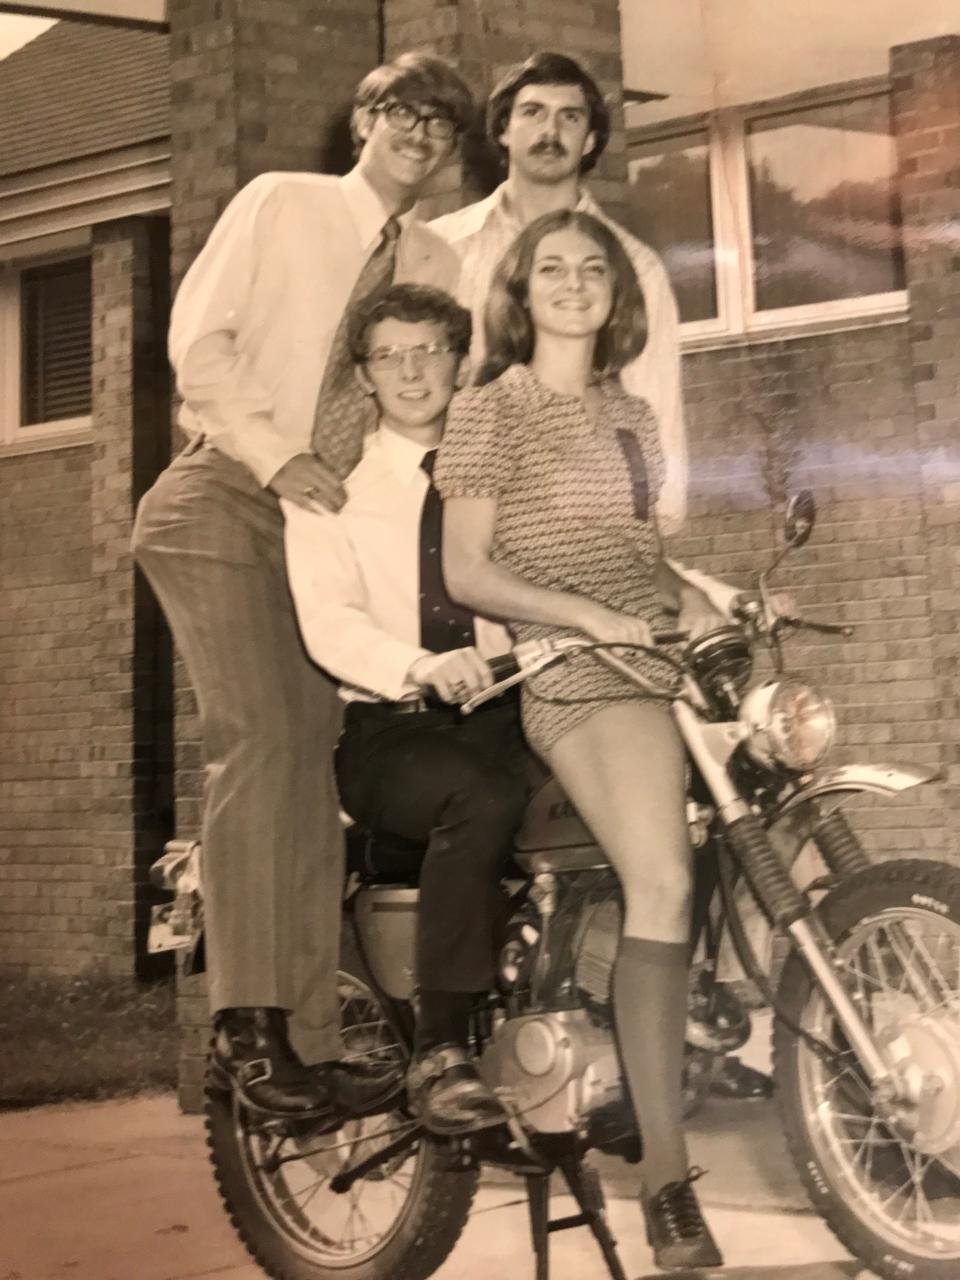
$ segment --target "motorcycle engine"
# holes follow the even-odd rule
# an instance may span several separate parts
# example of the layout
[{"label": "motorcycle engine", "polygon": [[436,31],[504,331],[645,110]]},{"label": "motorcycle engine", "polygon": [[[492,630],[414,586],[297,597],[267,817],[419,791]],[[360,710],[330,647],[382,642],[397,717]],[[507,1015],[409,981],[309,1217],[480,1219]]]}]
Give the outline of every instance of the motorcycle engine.
[{"label": "motorcycle engine", "polygon": [[622,1090],[618,1058],[610,1029],[598,1025],[584,1009],[535,1013],[503,1020],[496,1026],[479,1063],[480,1074],[490,1088],[500,1091],[527,1127],[546,1133],[569,1132],[583,1128],[592,1113],[619,1101]]},{"label": "motorcycle engine", "polygon": [[616,888],[594,901],[580,904],[570,938],[570,982],[561,985],[576,992],[580,1009],[538,1010],[530,1009],[530,984],[543,942],[543,921],[528,907],[517,914],[508,926],[499,964],[499,985],[513,1013],[499,1021],[479,1063],[481,1074],[491,1088],[503,1090],[529,1126],[542,1132],[567,1132],[585,1127],[591,1115],[620,1101],[623,1093],[609,1007],[612,970],[619,942],[621,909]]}]

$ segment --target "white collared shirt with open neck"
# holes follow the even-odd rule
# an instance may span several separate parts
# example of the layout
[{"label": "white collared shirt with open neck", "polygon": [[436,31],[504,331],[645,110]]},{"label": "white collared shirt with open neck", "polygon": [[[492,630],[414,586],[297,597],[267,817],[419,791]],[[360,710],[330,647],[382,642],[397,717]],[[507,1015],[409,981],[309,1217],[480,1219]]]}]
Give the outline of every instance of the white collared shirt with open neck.
[{"label": "white collared shirt with open neck", "polygon": [[[363,265],[378,244],[389,212],[357,168],[343,177],[302,173],[267,173],[256,178],[234,197],[180,286],[171,317],[169,348],[183,402],[178,421],[190,435],[202,434],[206,443],[246,466],[263,486],[294,456],[309,449],[318,393],[337,329]],[[459,269],[454,252],[409,212],[400,218],[402,228],[394,278],[454,290]]]}]

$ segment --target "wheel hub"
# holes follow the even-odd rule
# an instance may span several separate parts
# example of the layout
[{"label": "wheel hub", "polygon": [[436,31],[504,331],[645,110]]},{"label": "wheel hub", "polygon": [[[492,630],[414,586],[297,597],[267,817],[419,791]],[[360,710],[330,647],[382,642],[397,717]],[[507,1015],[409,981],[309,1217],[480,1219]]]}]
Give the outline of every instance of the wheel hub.
[{"label": "wheel hub", "polygon": [[946,1010],[939,1010],[916,1019],[889,1027],[880,1032],[878,1039],[894,1069],[899,1086],[889,1117],[890,1124],[910,1145],[927,1155],[942,1155],[960,1146],[960,1017]]}]

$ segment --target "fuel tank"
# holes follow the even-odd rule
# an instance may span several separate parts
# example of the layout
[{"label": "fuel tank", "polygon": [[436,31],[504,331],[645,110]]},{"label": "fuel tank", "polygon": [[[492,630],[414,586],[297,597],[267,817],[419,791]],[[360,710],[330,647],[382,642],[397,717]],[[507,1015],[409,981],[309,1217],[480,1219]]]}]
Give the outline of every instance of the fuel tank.
[{"label": "fuel tank", "polygon": [[556,779],[551,776],[540,782],[529,801],[524,820],[516,839],[516,849],[522,853],[531,853],[542,850],[581,847],[597,848],[595,839],[561,789]]}]

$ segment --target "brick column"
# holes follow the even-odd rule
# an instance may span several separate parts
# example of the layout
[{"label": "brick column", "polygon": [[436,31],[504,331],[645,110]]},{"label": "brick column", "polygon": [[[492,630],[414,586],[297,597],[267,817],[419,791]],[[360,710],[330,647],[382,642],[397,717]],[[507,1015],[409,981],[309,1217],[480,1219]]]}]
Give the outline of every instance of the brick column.
[{"label": "brick column", "polygon": [[171,118],[173,209],[173,275],[178,280],[205,240],[215,220],[234,193],[259,173],[271,170],[345,171],[351,163],[347,108],[357,81],[379,61],[379,0],[270,0],[269,4],[247,4],[240,0],[170,0],[168,7],[171,37]]},{"label": "brick column", "polygon": [[[591,190],[600,203],[614,216],[625,217],[626,160],[622,102],[622,69],[619,8],[616,0],[528,0],[522,6],[514,0],[484,0],[482,7],[473,0],[384,0],[384,41],[388,58],[405,49],[427,48],[454,60],[470,84],[481,110],[492,87],[509,66],[544,48],[564,53],[580,62],[597,81],[613,109],[613,130],[604,156],[589,177]],[[463,166],[453,166],[439,176],[426,210],[434,215],[456,208],[489,192],[503,176],[497,157],[477,136],[465,144]]]},{"label": "brick column", "polygon": [[93,648],[91,687],[96,708],[85,773],[89,780],[92,856],[100,870],[100,897],[91,904],[102,940],[96,952],[109,969],[129,975],[131,955],[136,954],[141,973],[147,907],[146,870],[165,834],[170,815],[161,811],[169,794],[169,736],[162,702],[163,681],[156,682],[159,631],[156,614],[141,600],[130,548],[133,514],[145,472],[155,471],[154,452],[169,416],[169,383],[163,343],[168,295],[166,222],[159,219],[135,219],[96,227],[93,246],[93,416],[95,439],[91,469],[91,593],[98,603],[89,628]]},{"label": "brick column", "polygon": [[891,55],[894,127],[898,146],[906,270],[910,309],[909,331],[914,399],[921,456],[931,595],[931,627],[934,646],[934,672],[939,708],[948,853],[960,859],[960,507],[960,468],[957,463],[956,444],[960,410],[960,265],[955,230],[960,221],[960,36],[948,36],[894,48]]}]

